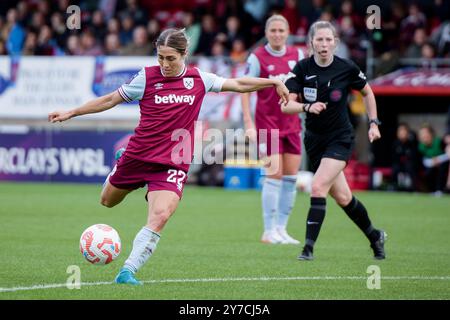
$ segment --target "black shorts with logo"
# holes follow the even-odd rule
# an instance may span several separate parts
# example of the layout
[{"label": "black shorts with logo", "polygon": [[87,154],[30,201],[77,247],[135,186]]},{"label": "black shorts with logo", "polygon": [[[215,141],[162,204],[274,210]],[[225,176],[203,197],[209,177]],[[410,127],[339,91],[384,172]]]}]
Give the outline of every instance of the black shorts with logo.
[{"label": "black shorts with logo", "polygon": [[310,163],[310,167],[313,172],[316,172],[320,164],[321,158],[331,158],[347,162],[351,157],[354,146],[354,134],[353,130],[346,129],[326,134],[316,134],[306,129],[304,136],[304,144]]}]

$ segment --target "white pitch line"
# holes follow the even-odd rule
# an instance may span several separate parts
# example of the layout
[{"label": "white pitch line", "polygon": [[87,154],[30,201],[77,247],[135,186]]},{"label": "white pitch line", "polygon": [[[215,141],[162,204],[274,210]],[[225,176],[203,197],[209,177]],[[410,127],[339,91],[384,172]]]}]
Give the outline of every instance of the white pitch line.
[{"label": "white pitch line", "polygon": [[[184,283],[217,282],[257,281],[313,281],[320,280],[318,281],[329,280],[367,280],[368,277],[358,276],[324,276],[302,277],[255,277],[251,278],[247,277],[237,278],[211,278],[189,279],[171,279],[151,280],[141,281],[145,284],[166,283]],[[25,287],[20,287],[0,288],[0,293],[5,292],[27,291],[32,290],[39,290],[59,288],[67,287],[67,283],[61,283],[59,284],[44,284]],[[380,278],[380,280],[405,280],[450,281],[450,276],[385,276]],[[80,282],[80,287],[87,286],[111,285],[115,282]]]}]

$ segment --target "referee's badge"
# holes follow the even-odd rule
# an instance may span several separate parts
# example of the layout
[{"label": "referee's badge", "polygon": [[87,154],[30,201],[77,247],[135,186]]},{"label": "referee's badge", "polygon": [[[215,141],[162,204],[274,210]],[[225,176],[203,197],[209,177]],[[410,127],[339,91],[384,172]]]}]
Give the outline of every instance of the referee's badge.
[{"label": "referee's badge", "polygon": [[186,89],[192,89],[194,85],[194,81],[192,77],[185,77],[187,78],[183,78],[183,83]]},{"label": "referee's badge", "polygon": [[339,101],[342,97],[342,93],[341,90],[337,89],[335,89],[331,91],[330,96],[330,100],[334,101],[335,102]]},{"label": "referee's badge", "polygon": [[317,90],[316,88],[304,87],[303,90],[304,96],[307,101],[311,102],[315,102],[317,99]]}]

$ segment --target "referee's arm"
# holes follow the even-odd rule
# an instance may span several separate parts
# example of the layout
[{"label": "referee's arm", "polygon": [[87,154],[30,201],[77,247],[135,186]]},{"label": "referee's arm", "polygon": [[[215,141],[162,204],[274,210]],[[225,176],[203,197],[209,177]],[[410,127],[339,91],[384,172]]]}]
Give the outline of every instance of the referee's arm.
[{"label": "referee's arm", "polygon": [[366,84],[360,91],[363,96],[363,100],[366,108],[369,119],[374,119],[378,118],[377,115],[377,109],[375,97],[373,92],[369,84]]},{"label": "referee's arm", "polygon": [[[369,84],[366,84],[360,91],[363,96],[363,100],[368,116],[369,120],[374,119],[378,119],[376,102],[374,94]],[[371,121],[368,134],[370,143],[381,138],[381,135],[377,124]]]}]

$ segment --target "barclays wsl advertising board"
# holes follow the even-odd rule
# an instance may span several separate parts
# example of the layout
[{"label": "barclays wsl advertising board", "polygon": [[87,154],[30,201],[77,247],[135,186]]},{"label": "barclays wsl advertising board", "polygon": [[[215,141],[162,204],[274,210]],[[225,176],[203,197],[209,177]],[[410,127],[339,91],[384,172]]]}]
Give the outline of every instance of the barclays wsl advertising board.
[{"label": "barclays wsl advertising board", "polygon": [[117,150],[127,145],[130,136],[129,132],[116,131],[112,132],[80,131],[26,131],[11,133],[0,132],[0,181],[25,181],[92,182],[103,182],[115,164],[114,154]]}]

